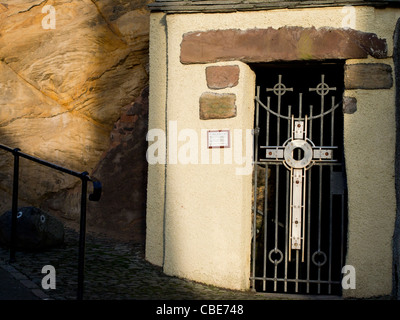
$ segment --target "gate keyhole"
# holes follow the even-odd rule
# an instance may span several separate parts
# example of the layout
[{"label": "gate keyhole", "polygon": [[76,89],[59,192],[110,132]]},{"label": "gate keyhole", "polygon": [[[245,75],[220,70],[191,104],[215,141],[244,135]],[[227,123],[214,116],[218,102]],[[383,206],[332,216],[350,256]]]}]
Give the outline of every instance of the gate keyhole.
[{"label": "gate keyhole", "polygon": [[304,150],[301,148],[295,148],[292,155],[293,159],[297,161],[301,161],[304,157]]}]

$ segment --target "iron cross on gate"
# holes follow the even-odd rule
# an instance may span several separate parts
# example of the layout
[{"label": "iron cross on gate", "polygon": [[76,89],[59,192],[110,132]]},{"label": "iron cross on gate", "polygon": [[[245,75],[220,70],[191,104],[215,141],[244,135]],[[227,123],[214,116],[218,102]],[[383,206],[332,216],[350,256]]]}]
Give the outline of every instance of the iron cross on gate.
[{"label": "iron cross on gate", "polygon": [[[264,161],[281,162],[291,172],[290,185],[289,245],[289,261],[291,261],[291,250],[302,250],[302,262],[304,262],[305,219],[305,214],[306,176],[305,172],[309,169],[316,163],[331,162],[337,160],[333,160],[333,149],[338,148],[335,146],[316,146],[307,136],[307,121],[312,121],[306,116],[303,118],[296,118],[292,114],[290,131],[292,135],[284,142],[282,146],[261,146],[266,149],[265,158],[259,160]],[[330,88],[324,81],[324,75],[322,75],[320,84],[315,88],[309,88],[309,91],[314,91],[321,96],[321,106],[324,106],[324,97],[331,90],[336,90],[336,88]],[[281,82],[281,76],[279,76],[279,83],[272,88],[267,88],[267,91],[273,91],[278,97],[278,104],[280,105],[282,95],[289,91],[293,91],[293,88],[286,88]]]}]

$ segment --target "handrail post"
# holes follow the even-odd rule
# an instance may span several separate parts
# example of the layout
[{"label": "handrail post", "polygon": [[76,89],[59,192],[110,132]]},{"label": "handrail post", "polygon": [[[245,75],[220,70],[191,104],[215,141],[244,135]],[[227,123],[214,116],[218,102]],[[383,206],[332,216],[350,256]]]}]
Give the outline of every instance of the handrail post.
[{"label": "handrail post", "polygon": [[34,162],[64,173],[80,178],[82,183],[81,200],[80,232],[79,237],[78,268],[78,279],[77,300],[83,300],[84,279],[85,245],[86,221],[87,189],[88,180],[93,183],[93,193],[89,195],[89,201],[99,201],[102,193],[102,186],[100,181],[93,177],[90,177],[87,171],[80,173],[57,165],[32,156],[24,153],[18,148],[13,149],[7,146],[0,144],[0,149],[4,150],[13,154],[14,158],[13,186],[12,205],[10,251],[10,262],[15,262],[16,241],[17,237],[18,201],[19,166],[19,158],[21,157]]},{"label": "handrail post", "polygon": [[87,195],[87,178],[88,172],[83,172],[81,176],[82,185],[81,200],[81,209],[80,224],[79,243],[78,266],[78,285],[77,300],[83,300],[84,278],[85,243],[86,223],[86,205],[87,199],[86,201]]},{"label": "handrail post", "polygon": [[13,184],[12,205],[11,228],[10,251],[10,264],[16,261],[15,255],[16,247],[17,215],[18,205],[19,171],[19,154],[20,148],[15,148],[12,153],[13,153],[14,159]]}]

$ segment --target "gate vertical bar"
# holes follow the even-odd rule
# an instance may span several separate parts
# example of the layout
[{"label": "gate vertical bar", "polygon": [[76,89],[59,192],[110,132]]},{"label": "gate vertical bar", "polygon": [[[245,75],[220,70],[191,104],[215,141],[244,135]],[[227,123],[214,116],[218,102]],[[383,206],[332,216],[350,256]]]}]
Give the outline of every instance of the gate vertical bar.
[{"label": "gate vertical bar", "polygon": [[[322,251],[321,250],[321,239],[322,207],[322,180],[323,166],[319,165],[319,200],[318,205],[319,203],[318,218],[318,252]],[[323,146],[324,120],[323,115],[320,119],[320,146]],[[321,284],[320,285],[321,275],[321,265],[318,265],[318,294],[320,294]],[[321,108],[320,113],[323,114],[324,112],[324,96],[325,95],[321,94]]]},{"label": "gate vertical bar", "polygon": [[[308,171],[308,188],[307,201],[308,219],[307,223],[308,227],[307,232],[307,279],[306,292],[309,293],[310,287],[310,282],[309,284],[310,276],[310,261],[311,249],[310,245],[311,225],[311,188],[312,182],[311,177],[312,169],[311,167]],[[310,122],[308,128],[309,126],[309,137],[312,141],[312,123],[313,109],[313,105],[309,105],[310,113]]]},{"label": "gate vertical bar", "polygon": [[[344,240],[345,236],[344,231],[345,226],[344,225],[345,221],[344,217],[345,203],[344,204],[345,199],[344,198],[344,194],[342,194],[341,197],[341,267],[343,267],[344,263]],[[343,175],[343,172],[342,173]]]},{"label": "gate vertical bar", "polygon": [[[345,252],[344,254],[345,247],[344,249],[345,241],[345,199],[346,193],[344,189],[343,192],[340,196],[341,200],[341,236],[340,257],[340,267],[342,268],[344,265],[344,258]],[[345,162],[344,157],[340,160],[342,161],[341,168],[342,178],[345,180]],[[344,188],[346,188],[345,184],[344,180]]]},{"label": "gate vertical bar", "polygon": [[[302,205],[303,207],[305,204],[305,171],[303,168],[302,173],[303,192],[303,196]],[[299,93],[299,118],[302,118],[302,93]],[[299,239],[302,243],[301,248],[303,256],[302,261],[304,261],[304,239],[305,234],[303,228],[303,232],[302,235],[303,239]],[[296,254],[296,264],[297,262],[296,269],[296,280],[298,280],[298,267],[299,253],[297,249]],[[305,122],[304,120],[305,128],[305,137],[307,137],[307,117],[305,117]],[[302,207],[302,221],[303,227],[305,223],[304,216],[304,208]],[[298,292],[298,281],[296,281],[296,292]],[[300,149],[298,153],[299,159],[300,157]]]},{"label": "gate vertical bar", "polygon": [[[274,223],[275,231],[274,229],[275,235],[275,245],[274,249],[277,250],[278,248],[278,225],[277,220],[278,222],[279,204],[279,189],[278,191],[279,185],[279,166],[277,165],[275,166],[276,170],[276,178],[275,189],[276,187],[275,193],[276,197],[275,198],[275,219]],[[277,291],[277,264],[275,259],[274,268],[274,291]]]},{"label": "gate vertical bar", "polygon": [[[263,267],[263,289],[265,292],[266,288],[266,279],[265,281],[266,276],[267,254],[267,238],[268,216],[268,193],[269,195],[268,188],[268,180],[269,182],[268,175],[268,170],[269,168],[267,164],[265,167],[265,180],[264,201],[264,234]],[[268,146],[269,140],[269,126],[270,116],[269,112],[267,112],[266,117],[266,142]],[[267,100],[267,105],[269,109],[270,107],[270,97],[268,97]]]},{"label": "gate vertical bar", "polygon": [[[302,243],[301,247],[302,253],[302,262],[304,262],[304,255],[305,247],[304,249],[305,237],[305,216],[306,196],[306,182],[305,184],[306,178],[306,171],[307,170],[303,169],[303,174],[302,178],[303,184],[303,189],[302,210],[302,240],[301,238]],[[299,118],[302,118],[302,93],[300,93],[299,96]],[[305,139],[307,136],[307,126],[308,128],[307,121],[307,116],[305,116],[304,127],[305,125],[304,134]],[[300,157],[300,150],[299,152],[299,159]]]},{"label": "gate vertical bar", "polygon": [[[258,173],[257,175],[258,163],[258,145],[259,123],[259,104],[257,101],[256,106],[256,121],[254,131],[254,169],[253,167],[254,173],[254,183],[253,198],[254,196],[253,203],[253,242],[252,255],[253,259],[252,272],[253,277],[252,282],[252,287],[255,291],[255,281],[256,273],[255,275],[256,255],[256,243],[257,227],[256,223],[257,215],[257,179]],[[260,91],[260,87],[257,85],[257,98],[259,98]]]},{"label": "gate vertical bar", "polygon": [[84,284],[84,276],[85,244],[86,222],[86,205],[87,199],[86,201],[87,195],[87,179],[86,177],[88,173],[84,172],[81,177],[82,184],[81,201],[81,206],[80,227],[79,242],[78,265],[78,283],[77,300],[83,300]]},{"label": "gate vertical bar", "polygon": [[10,258],[9,260],[11,263],[16,261],[16,253],[17,219],[18,202],[19,176],[19,155],[18,153],[21,149],[17,148],[12,151],[14,157],[13,180],[13,184],[12,205],[11,228],[10,251]]},{"label": "gate vertical bar", "polygon": [[295,290],[296,294],[298,292],[299,276],[299,250],[296,250],[296,271],[295,286]]},{"label": "gate vertical bar", "polygon": [[[276,171],[275,182],[275,248],[276,251],[278,248],[278,225],[279,203],[279,177],[280,169],[278,165],[275,166]],[[280,146],[280,117],[276,117],[277,119],[277,139],[276,146]],[[274,291],[277,291],[277,264],[275,259],[274,268]],[[278,97],[278,108],[277,110],[278,114],[281,114],[281,92],[279,92]],[[279,76],[279,83],[281,83],[281,79],[282,77],[280,74]]]},{"label": "gate vertical bar", "polygon": [[[333,212],[333,195],[332,190],[330,190],[329,209],[329,257],[328,282],[329,280],[328,289],[328,294],[332,293],[331,292],[331,285],[330,280],[331,282],[332,264],[332,224],[333,216],[332,218]],[[334,120],[335,110],[333,110],[331,114],[331,146],[334,146]],[[330,177],[332,177],[333,170],[333,166],[331,164],[330,167]],[[334,95],[332,98],[332,108],[334,105]]]},{"label": "gate vertical bar", "polygon": [[[303,229],[302,233],[303,239],[301,239],[302,243],[301,248],[303,257],[302,258],[303,263],[304,261],[304,240],[305,234],[304,230],[305,220],[304,214],[305,212],[305,208],[302,208],[302,212],[303,216],[302,219]],[[302,118],[303,114],[303,94],[299,92],[299,118]],[[305,206],[305,197],[306,193],[305,186],[306,188],[305,178],[306,174],[304,169],[303,171],[303,175],[302,179],[303,183],[303,200],[302,205]],[[304,136],[307,137],[307,116],[306,116],[304,121],[304,125],[305,129]],[[298,285],[296,282],[296,287],[298,290]],[[299,159],[300,157],[300,149],[299,151]],[[298,257],[296,257],[296,260],[298,260]],[[298,279],[298,276],[295,278]]]},{"label": "gate vertical bar", "polygon": [[[288,248],[289,244],[288,237],[288,228],[290,209],[289,211],[290,201],[290,193],[289,189],[290,183],[290,173],[287,169],[286,174],[286,203],[285,230],[285,261],[284,282],[284,291],[287,292],[287,283],[288,261]],[[291,110],[291,106],[289,106],[288,109],[288,117],[289,117],[287,125],[287,136],[291,135],[290,134],[291,122],[292,111]]]}]

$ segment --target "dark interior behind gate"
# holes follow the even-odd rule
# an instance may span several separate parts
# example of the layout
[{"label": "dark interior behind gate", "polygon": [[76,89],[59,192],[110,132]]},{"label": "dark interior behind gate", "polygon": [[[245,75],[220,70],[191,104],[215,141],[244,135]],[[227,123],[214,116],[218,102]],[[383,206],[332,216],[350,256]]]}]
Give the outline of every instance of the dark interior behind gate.
[{"label": "dark interior behind gate", "polygon": [[[253,180],[253,230],[251,283],[254,290],[270,292],[312,294],[341,294],[342,269],[346,252],[347,224],[347,207],[345,169],[343,151],[343,119],[342,104],[344,75],[341,61],[334,61],[330,63],[305,63],[268,64],[252,66],[256,73],[255,130],[255,161]],[[266,147],[284,150],[284,145],[292,135],[292,119],[302,119],[306,126],[306,134],[309,144],[332,149],[332,161],[312,161],[304,170],[304,229],[302,250],[292,250],[289,243],[291,224],[291,167],[285,166],[283,155],[272,160],[265,157]],[[293,160],[301,160],[304,156],[304,151],[299,148],[293,151]]]}]

